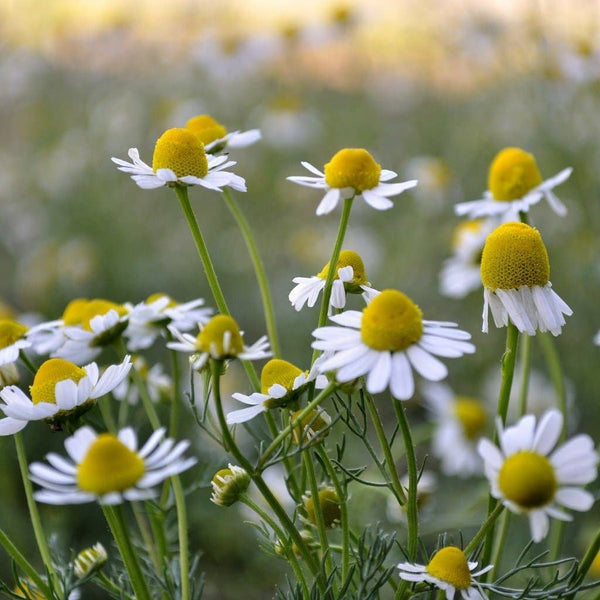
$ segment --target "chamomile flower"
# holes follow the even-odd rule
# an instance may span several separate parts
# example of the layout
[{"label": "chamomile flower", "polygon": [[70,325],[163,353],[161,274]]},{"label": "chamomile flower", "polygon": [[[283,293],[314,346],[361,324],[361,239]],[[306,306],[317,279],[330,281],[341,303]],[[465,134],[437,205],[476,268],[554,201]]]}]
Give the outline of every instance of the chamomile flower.
[{"label": "chamomile flower", "polygon": [[444,591],[447,600],[453,600],[457,590],[464,600],[479,600],[487,597],[478,583],[474,578],[488,571],[493,567],[489,565],[475,572],[478,563],[469,561],[462,550],[455,546],[447,546],[438,550],[432,557],[427,565],[405,562],[397,564],[400,578],[412,582],[424,582],[432,584]]},{"label": "chamomile flower", "polygon": [[81,551],[74,560],[74,573],[80,579],[88,576],[92,573],[101,569],[106,563],[108,559],[108,555],[103,545],[99,541],[96,544]]},{"label": "chamomile flower", "polygon": [[485,433],[489,420],[488,411],[483,403],[477,399],[465,396],[456,396],[449,386],[439,383],[430,383],[423,386],[422,391],[428,407],[432,412],[437,424],[432,441],[433,454],[440,460],[441,469],[444,474],[468,477],[482,472],[482,462],[477,450],[477,443],[480,437]]},{"label": "chamomile flower", "polygon": [[508,326],[509,318],[518,330],[531,336],[535,335],[537,330],[542,332],[549,331],[555,336],[559,335],[565,322],[564,315],[571,315],[573,310],[555,293],[549,280],[550,267],[547,251],[538,230],[524,223],[518,222],[509,222],[500,226],[488,236],[483,250],[481,264],[481,277],[484,288],[483,331],[488,332],[488,314],[490,310],[496,327]]},{"label": "chamomile flower", "polygon": [[461,216],[467,215],[471,218],[509,213],[514,216],[519,212],[528,212],[530,207],[545,198],[554,212],[560,216],[564,216],[568,210],[553,192],[553,188],[567,180],[572,172],[572,168],[566,168],[553,177],[543,181],[534,156],[519,148],[513,147],[508,147],[499,152],[493,160],[489,170],[488,183],[489,190],[484,193],[484,198],[479,200],[455,204],[455,213]]},{"label": "chamomile flower", "polygon": [[400,183],[384,183],[396,177],[397,173],[387,170],[382,170],[381,166],[375,161],[369,152],[361,148],[345,148],[336,153],[324,167],[324,172],[320,171],[308,162],[302,162],[303,166],[315,176],[293,176],[286,179],[304,186],[327,190],[317,209],[316,214],[321,215],[327,214],[334,210],[340,200],[349,198],[353,196],[361,196],[373,208],[379,210],[386,210],[391,208],[393,204],[389,197],[395,196],[417,185],[417,181],[413,180]]},{"label": "chamomile flower", "polygon": [[213,490],[210,500],[214,503],[221,506],[226,507],[230,506],[237,502],[240,498],[247,490],[251,481],[250,475],[242,468],[235,465],[229,464],[228,467],[220,470],[214,475],[211,481],[211,485]]},{"label": "chamomile flower", "polygon": [[486,438],[479,440],[478,450],[484,461],[485,473],[490,482],[492,496],[500,500],[512,513],[527,514],[533,541],[538,542],[546,537],[549,527],[549,516],[566,522],[573,518],[560,507],[581,511],[588,511],[594,503],[594,496],[582,488],[597,478],[598,455],[594,449],[594,441],[587,435],[581,433],[556,448],[563,425],[563,416],[557,409],[550,409],[537,421],[533,415],[525,415],[514,425],[505,429],[498,422],[499,447]]},{"label": "chamomile flower", "polygon": [[75,418],[93,406],[95,400],[110,392],[126,378],[131,366],[130,359],[128,355],[121,364],[109,366],[101,376],[97,364],[93,362],[81,368],[69,361],[58,358],[53,358],[46,361],[39,368],[30,387],[30,397],[14,385],[0,389],[0,398],[3,402],[0,407],[6,418],[0,420],[0,435],[11,435],[22,430],[30,421],[45,420],[53,429],[61,429],[64,422]]},{"label": "chamomile flower", "polygon": [[90,427],[84,426],[64,441],[69,460],[53,452],[45,455],[49,465],[39,462],[30,465],[30,479],[43,488],[33,495],[38,502],[57,505],[76,504],[97,501],[101,504],[112,505],[128,501],[145,500],[156,496],[157,492],[152,488],[167,478],[185,471],[197,462],[195,458],[184,458],[183,454],[189,446],[189,441],[176,442],[170,438],[164,439],[165,433],[164,427],[155,431],[138,452],[138,440],[135,431],[129,427],[120,430],[117,435],[110,433],[97,433]]},{"label": "chamomile flower", "polygon": [[261,139],[261,134],[258,129],[254,129],[242,132],[236,131],[228,133],[224,126],[209,115],[204,114],[193,117],[187,121],[185,128],[193,132],[204,145],[204,148],[207,154],[213,154],[228,148],[234,149],[247,147]]},{"label": "chamomile flower", "polygon": [[[307,384],[315,378],[316,374],[302,371],[290,362],[280,359],[271,359],[264,366],[261,372],[261,393],[255,392],[249,396],[241,393],[234,393],[232,397],[249,407],[228,413],[226,419],[228,424],[234,424],[248,421],[268,409],[285,407],[295,402],[306,388]],[[325,387],[327,378],[318,378],[317,387]]]},{"label": "chamomile flower", "polygon": [[203,144],[193,132],[184,128],[173,128],[168,130],[157,140],[151,166],[142,161],[136,148],[130,148],[128,152],[131,163],[114,157],[111,160],[118,165],[118,169],[129,174],[139,187],[147,190],[165,186],[182,185],[190,186],[197,185],[220,192],[225,185],[240,191],[246,191],[244,178],[224,170],[236,164],[234,161],[229,161],[226,155],[217,156],[207,155]]},{"label": "chamomile flower", "polygon": [[[364,264],[361,257],[356,252],[349,250],[344,250],[340,253],[332,286],[329,310],[331,314],[332,308],[340,309],[345,307],[346,301],[346,293],[361,293],[366,301],[373,298],[377,293],[370,285],[366,278]],[[328,262],[316,276],[308,277],[294,277],[293,282],[297,284],[292,290],[288,297],[296,311],[300,311],[305,304],[309,307],[314,307],[319,294],[324,289],[329,270]]]},{"label": "chamomile flower", "polygon": [[166,294],[158,293],[150,296],[144,301],[134,305],[126,303],[125,307],[128,312],[128,326],[123,335],[128,339],[127,348],[132,351],[149,348],[153,344],[157,337],[166,331],[166,325],[170,324],[180,331],[186,331],[195,328],[198,323],[206,323],[210,317],[213,309],[203,307],[204,299],[198,299],[183,303],[178,303]]},{"label": "chamomile flower", "polygon": [[439,276],[439,288],[442,295],[453,298],[463,298],[473,291],[481,288],[480,260],[487,235],[498,225],[490,219],[474,219],[462,223],[457,226],[454,232],[452,247],[453,252],[452,256],[445,260]]},{"label": "chamomile flower", "polygon": [[28,330],[26,326],[12,319],[0,319],[0,368],[15,362],[19,357],[20,351],[31,346],[31,342],[26,337]]},{"label": "chamomile flower", "polygon": [[408,400],[414,393],[413,369],[427,380],[436,381],[443,379],[447,374],[447,367],[435,357],[457,357],[474,352],[474,346],[468,342],[470,334],[457,328],[455,323],[423,320],[421,309],[402,292],[392,289],[383,291],[361,311],[347,311],[329,318],[340,327],[327,326],[316,329],[313,334],[317,339],[312,345],[316,350],[333,351],[333,355],[318,366],[321,372],[336,371],[335,376],[338,382],[344,383],[366,375],[366,388],[371,393],[383,392],[388,386],[395,399]]},{"label": "chamomile flower", "polygon": [[268,337],[263,336],[251,346],[246,346],[243,341],[243,333],[234,319],[227,315],[215,315],[205,325],[199,324],[201,329],[197,337],[179,331],[172,326],[168,328],[177,340],[166,344],[168,348],[185,353],[193,354],[190,360],[191,368],[195,370],[201,370],[210,358],[217,360],[224,360],[236,358],[243,360],[259,360],[270,356]]}]

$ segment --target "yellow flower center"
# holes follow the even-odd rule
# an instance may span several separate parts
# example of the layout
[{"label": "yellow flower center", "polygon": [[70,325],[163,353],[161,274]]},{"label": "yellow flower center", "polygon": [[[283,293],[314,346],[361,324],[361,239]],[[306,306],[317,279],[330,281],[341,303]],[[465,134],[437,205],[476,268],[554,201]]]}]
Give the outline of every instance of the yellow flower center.
[{"label": "yellow flower center", "polygon": [[462,246],[467,236],[471,234],[476,234],[481,231],[483,222],[481,219],[474,219],[472,220],[468,220],[461,223],[456,227],[453,234],[452,243],[453,250]]},{"label": "yellow flower center", "polygon": [[451,585],[459,590],[464,590],[469,588],[472,580],[471,575],[466,557],[462,551],[457,547],[453,546],[449,546],[443,548],[436,552],[426,567],[427,572],[432,576]]},{"label": "yellow flower center", "polygon": [[204,145],[208,144],[227,135],[227,129],[221,124],[210,116],[208,115],[198,115],[188,120],[186,124],[185,128],[193,132]]},{"label": "yellow flower center", "polygon": [[146,304],[150,304],[164,297],[168,298],[169,301],[166,308],[172,308],[178,306],[179,303],[172,298],[168,295],[160,292],[157,292],[147,297]]},{"label": "yellow flower center", "polygon": [[464,434],[468,439],[473,441],[477,440],[484,431],[487,423],[487,413],[481,402],[475,399],[466,397],[458,396],[455,401],[454,410],[455,414],[462,426]]},{"label": "yellow flower center", "polygon": [[490,167],[488,179],[488,187],[494,199],[500,201],[510,201],[522,198],[528,192],[542,183],[542,178],[533,155],[515,147],[510,147],[504,149],[496,155]]},{"label": "yellow flower center", "polygon": [[0,348],[6,348],[10,346],[20,339],[23,338],[28,329],[27,327],[11,319],[0,319]]},{"label": "yellow flower center", "polygon": [[549,503],[553,498],[558,486],[554,468],[546,457],[531,451],[520,451],[507,458],[499,472],[498,483],[500,489],[506,498],[524,509],[532,509],[541,507]]},{"label": "yellow flower center", "polygon": [[[235,357],[243,351],[244,346],[239,327],[236,322],[232,317],[225,315],[215,315],[204,327],[197,337],[196,347],[199,351],[209,353],[215,358],[220,358]],[[228,333],[229,343],[227,349],[224,348],[224,337]]]},{"label": "yellow flower center", "polygon": [[341,150],[334,155],[324,168],[326,183],[332,188],[345,188],[349,187],[359,192],[376,187],[380,181],[381,167],[366,150],[359,148],[348,148]]},{"label": "yellow flower center", "polygon": [[62,316],[62,319],[67,326],[73,326],[81,324],[82,320],[82,312],[85,306],[88,304],[89,300],[85,298],[75,298],[67,304]]},{"label": "yellow flower center", "polygon": [[113,434],[105,433],[99,435],[91,445],[86,455],[77,468],[77,480],[79,488],[84,491],[93,493],[97,495],[102,495],[112,492],[119,492],[131,488],[143,475],[145,471],[144,461],[138,454],[127,447]]},{"label": "yellow flower center", "polygon": [[53,358],[44,362],[38,370],[30,387],[31,400],[35,404],[42,402],[56,403],[55,390],[56,384],[61,381],[69,379],[77,383],[87,375],[86,371],[82,368],[69,361],[59,358]]},{"label": "yellow flower center", "polygon": [[[318,499],[325,527],[332,528],[340,521],[341,513],[338,495],[333,488],[326,488],[318,492]],[[316,524],[316,517],[313,496],[306,498],[305,507],[308,519],[311,523]]]},{"label": "yellow flower center", "polygon": [[[367,284],[366,274],[364,264],[359,254],[350,250],[341,250],[335,272],[335,279],[339,278],[339,269],[350,265],[353,269],[353,279],[345,284],[349,291],[354,292],[362,292],[360,285]],[[328,262],[317,276],[322,279],[326,279],[329,272],[329,264]]]},{"label": "yellow flower center", "polygon": [[483,250],[481,262],[481,276],[483,285],[491,290],[500,289],[517,289],[524,285],[529,287],[538,286],[543,287],[548,283],[550,271],[548,254],[538,230],[526,224],[517,222],[510,222],[500,226],[488,236]]},{"label": "yellow flower center", "polygon": [[203,144],[192,131],[182,128],[173,128],[168,130],[157,140],[154,151],[152,168],[155,172],[159,169],[164,168],[171,169],[177,177],[192,176],[202,178],[208,174],[208,163]]},{"label": "yellow flower center", "polygon": [[264,366],[261,372],[261,392],[266,395],[270,387],[275,384],[280,384],[288,390],[292,390],[294,381],[302,372],[298,367],[287,361],[280,359],[270,359]]},{"label": "yellow flower center", "polygon": [[96,316],[102,316],[106,314],[111,310],[115,310],[121,317],[126,313],[126,309],[122,305],[103,299],[94,299],[85,302],[85,304],[78,304],[73,311],[79,319],[78,323],[85,331],[92,331],[90,321]]},{"label": "yellow flower center", "polygon": [[402,351],[418,341],[423,333],[422,313],[418,306],[414,303],[404,294],[396,290],[384,290],[372,300],[362,313],[361,334],[362,341],[368,346],[379,351]]}]

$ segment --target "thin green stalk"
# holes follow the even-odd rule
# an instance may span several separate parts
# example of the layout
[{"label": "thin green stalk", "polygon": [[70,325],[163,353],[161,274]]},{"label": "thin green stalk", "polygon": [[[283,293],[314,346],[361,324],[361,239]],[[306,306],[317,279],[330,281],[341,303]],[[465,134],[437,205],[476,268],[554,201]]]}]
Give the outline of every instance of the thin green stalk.
[{"label": "thin green stalk", "polygon": [[19,356],[22,361],[31,373],[35,376],[36,372],[37,374],[37,369],[23,350],[19,350]]},{"label": "thin green stalk", "polygon": [[145,520],[145,515],[141,507],[139,502],[132,502],[131,504],[134,517],[138,526],[138,529],[145,545],[148,550],[153,563],[158,573],[162,569],[158,553],[155,545],[152,539],[152,535],[148,524]]},{"label": "thin green stalk", "polygon": [[[590,568],[596,557],[600,551],[600,529],[599,529],[586,551],[581,561],[577,570],[577,576],[575,580],[576,587],[578,587],[588,573]],[[567,600],[570,600],[576,596],[574,592]]]},{"label": "thin green stalk", "polygon": [[28,467],[22,435],[19,431],[14,435],[14,439],[17,452],[18,463],[23,484],[31,522],[35,537],[42,560],[51,580],[50,585],[57,581],[57,576],[51,558],[49,549],[43,529],[38,509],[33,496],[33,488],[29,476]]},{"label": "thin green stalk", "polygon": [[173,350],[170,351],[171,359],[171,370],[173,385],[173,395],[171,399],[170,421],[169,428],[169,437],[175,438],[177,435],[177,429],[179,421],[179,410],[181,402],[181,384],[180,379],[181,379],[178,356],[177,352]]},{"label": "thin green stalk", "polygon": [[50,588],[24,556],[13,543],[3,530],[0,528],[0,543],[15,562],[35,585],[46,598],[51,598],[52,596]]},{"label": "thin green stalk", "polygon": [[529,383],[531,367],[531,354],[532,340],[531,336],[527,335],[522,337],[521,342],[521,366],[521,383],[519,405],[519,415],[524,416],[527,412],[527,406]]},{"label": "thin green stalk", "polygon": [[[497,503],[493,510],[489,515],[481,526],[478,532],[474,536],[465,548],[464,552],[467,556],[474,552],[482,541],[499,516],[505,508],[503,504]],[[483,561],[482,561],[482,566],[489,564]]]},{"label": "thin green stalk", "polygon": [[[97,404],[98,404],[104,423],[108,431],[114,434],[117,432],[117,426],[114,419],[109,402],[111,400],[105,397],[99,400]],[[124,400],[122,401],[125,403],[128,401]]]},{"label": "thin green stalk", "polygon": [[190,600],[190,595],[189,568],[190,563],[189,559],[188,536],[188,524],[185,497],[180,479],[177,475],[170,478],[174,493],[176,506],[178,530],[179,550],[180,576],[181,580],[181,600]]},{"label": "thin green stalk", "polygon": [[136,600],[153,600],[144,575],[139,562],[136,551],[129,537],[128,531],[123,512],[122,506],[108,506],[104,505],[102,509],[118,548],[129,577],[134,593]]},{"label": "thin green stalk", "polygon": [[104,586],[116,594],[116,597],[123,598],[127,600],[137,600],[130,595],[124,593],[121,587],[116,584],[111,580],[101,571],[97,571],[95,575],[102,583]]},{"label": "thin green stalk", "polygon": [[262,260],[259,253],[251,230],[248,223],[232,195],[228,189],[223,189],[223,196],[229,209],[236,221],[244,239],[251,258],[261,295],[267,331],[274,357],[279,358],[281,354],[275,319],[275,315],[268,281]]},{"label": "thin green stalk", "polygon": [[495,541],[495,545],[491,562],[493,564],[493,568],[491,572],[491,577],[492,581],[495,580],[497,574],[500,568],[500,561],[502,556],[510,522],[511,514],[509,511],[505,511],[502,516],[502,519],[500,525],[500,531]]}]

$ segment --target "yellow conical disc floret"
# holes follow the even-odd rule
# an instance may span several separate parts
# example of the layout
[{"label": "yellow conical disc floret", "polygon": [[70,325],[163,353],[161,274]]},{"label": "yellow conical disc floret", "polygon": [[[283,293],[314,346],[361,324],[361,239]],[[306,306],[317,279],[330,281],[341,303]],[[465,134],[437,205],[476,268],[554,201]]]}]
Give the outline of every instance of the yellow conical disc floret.
[{"label": "yellow conical disc floret", "polygon": [[458,547],[452,546],[447,546],[436,552],[426,567],[426,571],[432,576],[451,585],[458,590],[465,590],[469,588],[472,581],[467,559],[463,552]]},{"label": "yellow conical disc floret", "polygon": [[[360,285],[366,285],[368,282],[366,276],[364,264],[359,254],[351,250],[341,250],[336,267],[335,278],[339,278],[338,272],[340,268],[351,266],[353,269],[353,279],[349,282],[345,285],[357,288],[360,293],[361,292]],[[327,263],[318,275],[321,279],[326,279],[329,271],[329,263]]]},{"label": "yellow conical disc floret", "polygon": [[288,390],[292,390],[294,381],[302,372],[298,367],[287,361],[280,359],[270,359],[264,366],[261,372],[261,393],[267,394],[270,387],[275,384],[280,384]]},{"label": "yellow conical disc floret", "polygon": [[362,313],[361,334],[362,341],[368,346],[379,351],[402,351],[418,341],[423,333],[422,313],[418,306],[414,303],[404,294],[396,290],[384,290],[372,300]]},{"label": "yellow conical disc floret", "polygon": [[84,330],[91,331],[90,321],[96,316],[102,316],[106,314],[111,310],[115,310],[121,317],[126,313],[126,309],[122,305],[103,299],[93,299],[78,307],[78,315],[80,319],[79,323]]},{"label": "yellow conical disc floret", "polygon": [[98,495],[102,495],[112,492],[120,492],[130,488],[144,475],[145,470],[144,461],[139,455],[128,448],[113,434],[105,433],[99,435],[89,448],[86,455],[77,468],[77,481],[80,489]]},{"label": "yellow conical disc floret", "polygon": [[206,145],[227,135],[227,129],[221,124],[210,116],[208,115],[200,115],[193,117],[187,121],[185,128],[193,132],[204,145]]},{"label": "yellow conical disc floret", "polygon": [[45,402],[56,403],[55,390],[56,384],[61,381],[69,379],[77,383],[87,375],[86,371],[82,368],[69,361],[59,358],[53,358],[44,362],[38,370],[30,387],[31,399],[34,404]]},{"label": "yellow conical disc floret", "polygon": [[481,277],[484,286],[491,290],[500,289],[517,289],[523,285],[529,287],[537,286],[544,287],[549,281],[550,268],[547,251],[538,230],[526,224],[518,222],[510,222],[500,226],[488,236],[483,250],[481,264]]},{"label": "yellow conical disc floret", "polygon": [[88,305],[89,300],[85,298],[76,298],[69,302],[64,311],[62,317],[62,319],[66,325],[73,326],[81,324],[83,318],[82,316],[84,308]]},{"label": "yellow conical disc floret", "polygon": [[499,472],[498,481],[498,486],[506,498],[517,505],[526,509],[533,509],[541,507],[549,503],[554,497],[558,485],[554,468],[548,459],[544,456],[532,451],[520,451],[507,458]]},{"label": "yellow conical disc floret", "polygon": [[[215,358],[221,358],[234,357],[243,352],[244,345],[239,328],[236,322],[232,317],[225,315],[216,315],[207,323],[197,337],[196,346],[199,351],[206,352]],[[224,348],[224,340],[227,344]]]},{"label": "yellow conical disc floret", "polygon": [[542,183],[542,178],[533,155],[515,147],[507,147],[497,154],[491,164],[488,179],[488,187],[494,199],[500,201],[510,201],[522,198],[527,193]]},{"label": "yellow conical disc floret", "polygon": [[177,302],[167,294],[158,292],[148,296],[146,300],[146,304],[150,304],[162,298],[166,297],[169,301],[166,307],[171,308],[178,306],[179,303]]},{"label": "yellow conical disc floret", "polygon": [[326,183],[333,188],[345,188],[350,187],[359,192],[376,187],[380,181],[381,167],[373,158],[369,152],[364,149],[358,148],[348,148],[339,151],[331,158],[330,162],[325,165],[324,170]]},{"label": "yellow conical disc floret", "polygon": [[152,168],[155,172],[162,168],[171,169],[177,177],[192,176],[203,178],[208,174],[208,163],[203,144],[192,131],[182,128],[173,128],[168,130],[157,140],[154,151]]},{"label": "yellow conical disc floret", "polygon": [[487,413],[482,403],[475,399],[461,396],[455,399],[454,411],[456,416],[460,422],[464,433],[467,438],[474,441],[478,439],[484,431],[487,424]]},{"label": "yellow conical disc floret", "polygon": [[28,329],[27,327],[11,319],[0,319],[0,349],[10,346],[20,339],[23,338]]}]

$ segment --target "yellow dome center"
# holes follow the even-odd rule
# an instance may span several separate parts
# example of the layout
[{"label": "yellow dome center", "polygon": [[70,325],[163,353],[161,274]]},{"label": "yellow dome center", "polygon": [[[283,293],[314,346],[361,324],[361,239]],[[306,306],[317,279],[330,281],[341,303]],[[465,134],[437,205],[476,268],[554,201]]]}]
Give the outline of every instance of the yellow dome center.
[{"label": "yellow dome center", "polygon": [[203,144],[192,131],[182,128],[173,128],[168,130],[157,140],[154,151],[152,168],[155,172],[159,169],[164,168],[171,169],[178,178],[190,175],[201,178],[208,174],[208,163]]},{"label": "yellow dome center", "polygon": [[[232,317],[225,315],[215,315],[204,327],[197,337],[196,346],[199,351],[209,353],[215,358],[223,359],[229,357],[235,357],[243,351],[243,342],[239,328],[236,322]],[[224,348],[224,338],[227,334],[229,338],[229,343],[227,349]]]},{"label": "yellow dome center", "polygon": [[[345,284],[351,292],[362,292],[359,286],[367,284],[366,274],[364,264],[359,254],[351,250],[342,250],[340,253],[335,272],[335,279],[339,278],[339,269],[349,266],[353,267],[353,279]],[[329,271],[329,264],[328,262],[317,276],[323,279],[327,278]]]},{"label": "yellow dome center", "polygon": [[79,323],[84,330],[88,331],[92,331],[90,322],[94,317],[106,315],[111,310],[115,310],[121,317],[126,313],[126,309],[122,305],[103,299],[94,299],[88,301],[84,304],[78,305],[76,308],[77,315],[79,319]]},{"label": "yellow dome center", "polygon": [[20,339],[23,338],[28,329],[27,327],[11,319],[0,319],[0,349],[6,348],[10,346]]},{"label": "yellow dome center", "polygon": [[542,178],[533,155],[515,147],[510,147],[504,149],[496,155],[490,167],[488,179],[488,188],[491,192],[494,199],[500,201],[510,201],[522,198],[527,193],[542,183]]},{"label": "yellow dome center", "polygon": [[384,290],[372,300],[362,313],[361,334],[362,341],[368,346],[379,351],[402,351],[418,341],[423,333],[422,313],[418,306],[414,303],[403,293],[395,290]]},{"label": "yellow dome center", "polygon": [[221,124],[210,116],[208,115],[200,115],[193,117],[187,121],[185,128],[193,132],[204,145],[206,145],[227,135],[227,129]]},{"label": "yellow dome center", "polygon": [[472,581],[467,559],[463,552],[457,547],[453,546],[449,546],[443,548],[436,552],[426,567],[427,572],[432,576],[451,585],[459,590],[464,590],[469,588]]},{"label": "yellow dome center", "polygon": [[465,436],[470,440],[474,441],[478,439],[485,430],[487,423],[487,412],[481,402],[475,399],[466,397],[458,396],[455,401],[454,410],[455,414],[462,426]]},{"label": "yellow dome center", "polygon": [[380,181],[381,167],[366,150],[358,148],[349,148],[338,151],[331,159],[330,162],[325,165],[324,170],[326,183],[332,188],[352,188],[358,192],[376,187]]},{"label": "yellow dome center", "polygon": [[77,468],[77,481],[80,489],[98,495],[102,495],[112,492],[120,492],[130,488],[142,477],[145,471],[144,461],[139,455],[128,448],[113,434],[105,433],[99,435],[91,445],[86,455]]},{"label": "yellow dome center", "polygon": [[44,362],[38,370],[30,387],[31,400],[35,404],[42,402],[56,403],[55,390],[56,384],[61,381],[69,379],[77,383],[87,375],[86,371],[82,368],[69,361],[59,358],[53,358]]},{"label": "yellow dome center", "polygon": [[288,390],[292,390],[294,381],[302,372],[298,367],[287,361],[280,359],[270,359],[264,366],[261,372],[261,392],[266,395],[270,387],[275,384],[280,384]]},{"label": "yellow dome center", "polygon": [[62,319],[67,326],[73,326],[81,324],[82,320],[82,312],[87,305],[89,300],[85,298],[76,298],[69,302],[64,311],[62,317]]},{"label": "yellow dome center", "polygon": [[543,287],[548,283],[550,271],[548,254],[538,230],[526,224],[518,222],[510,222],[500,226],[487,237],[483,250],[481,262],[481,276],[483,285],[491,290],[500,289],[517,289],[524,285],[529,287],[538,286]]},{"label": "yellow dome center", "polygon": [[554,468],[546,457],[531,451],[520,451],[507,458],[499,472],[498,483],[500,489],[506,498],[524,509],[532,509],[544,506],[553,499],[558,486]]},{"label": "yellow dome center", "polygon": [[[338,495],[333,488],[326,488],[318,492],[318,500],[325,527],[332,528],[340,521],[341,516],[341,512]],[[306,498],[305,507],[308,519],[311,523],[316,524],[316,517],[313,496]]]},{"label": "yellow dome center", "polygon": [[146,304],[150,304],[162,298],[166,297],[169,301],[166,308],[172,308],[178,306],[179,303],[177,302],[167,294],[161,293],[162,292],[157,292],[147,297]]}]

